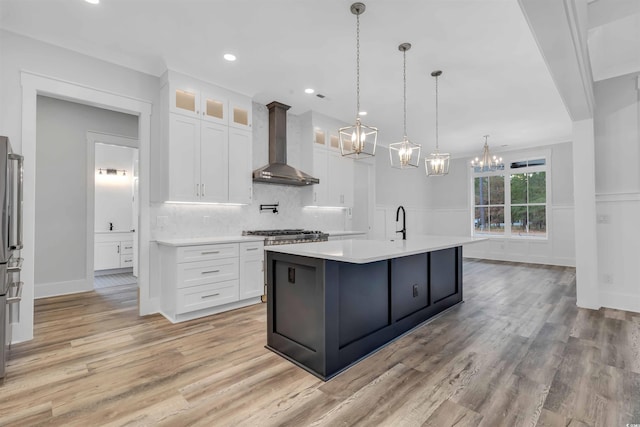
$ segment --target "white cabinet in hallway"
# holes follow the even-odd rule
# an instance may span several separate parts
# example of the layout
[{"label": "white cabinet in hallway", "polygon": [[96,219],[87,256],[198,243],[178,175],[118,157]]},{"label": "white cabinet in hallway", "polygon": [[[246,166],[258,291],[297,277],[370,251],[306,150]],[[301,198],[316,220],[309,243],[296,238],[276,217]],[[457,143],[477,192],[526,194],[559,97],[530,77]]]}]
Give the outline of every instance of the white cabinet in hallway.
[{"label": "white cabinet in hallway", "polygon": [[94,270],[97,271],[133,267],[133,232],[97,232],[94,236]]},{"label": "white cabinet in hallway", "polygon": [[161,313],[174,323],[192,319],[258,303],[263,293],[264,282],[263,263],[264,256],[263,241],[243,238],[213,238],[208,240],[198,239],[158,240],[161,290]]}]

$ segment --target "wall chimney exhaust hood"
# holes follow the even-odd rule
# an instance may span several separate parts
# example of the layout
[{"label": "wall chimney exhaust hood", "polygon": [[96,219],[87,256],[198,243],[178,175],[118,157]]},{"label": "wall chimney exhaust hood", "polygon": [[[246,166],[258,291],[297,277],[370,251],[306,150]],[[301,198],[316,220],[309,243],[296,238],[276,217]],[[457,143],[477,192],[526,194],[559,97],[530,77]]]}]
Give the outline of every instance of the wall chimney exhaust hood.
[{"label": "wall chimney exhaust hood", "polygon": [[269,112],[269,164],[253,172],[253,181],[267,183],[285,185],[303,186],[319,183],[319,179],[313,177],[297,169],[286,164],[287,152],[286,113],[290,106],[274,101],[267,105]]}]

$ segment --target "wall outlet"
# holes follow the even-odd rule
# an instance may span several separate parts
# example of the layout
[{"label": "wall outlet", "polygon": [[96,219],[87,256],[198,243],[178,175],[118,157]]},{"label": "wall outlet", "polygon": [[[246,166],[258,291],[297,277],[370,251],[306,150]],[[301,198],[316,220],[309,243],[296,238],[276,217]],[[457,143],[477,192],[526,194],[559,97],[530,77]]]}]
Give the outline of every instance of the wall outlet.
[{"label": "wall outlet", "polygon": [[603,283],[608,284],[614,283],[613,282],[613,277],[612,275],[608,273],[605,273],[602,275]]},{"label": "wall outlet", "polygon": [[597,215],[597,223],[600,224],[609,224],[610,222],[610,216],[606,214],[600,214],[602,215]]},{"label": "wall outlet", "polygon": [[210,216],[206,215],[204,216],[203,217],[203,224],[205,225],[209,225],[210,223]]},{"label": "wall outlet", "polygon": [[348,219],[352,219],[352,209],[353,208],[349,207],[347,209],[347,217]]}]

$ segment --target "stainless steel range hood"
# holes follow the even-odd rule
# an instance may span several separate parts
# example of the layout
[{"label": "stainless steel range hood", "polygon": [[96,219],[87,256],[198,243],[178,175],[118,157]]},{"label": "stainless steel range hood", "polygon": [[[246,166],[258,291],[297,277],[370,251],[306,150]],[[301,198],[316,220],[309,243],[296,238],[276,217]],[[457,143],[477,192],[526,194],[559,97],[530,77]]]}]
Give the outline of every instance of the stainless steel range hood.
[{"label": "stainless steel range hood", "polygon": [[254,171],[253,174],[253,181],[267,183],[285,185],[303,186],[319,183],[319,179],[313,177],[297,169],[286,164],[287,153],[286,113],[290,106],[274,101],[267,105],[269,112],[269,164]]}]

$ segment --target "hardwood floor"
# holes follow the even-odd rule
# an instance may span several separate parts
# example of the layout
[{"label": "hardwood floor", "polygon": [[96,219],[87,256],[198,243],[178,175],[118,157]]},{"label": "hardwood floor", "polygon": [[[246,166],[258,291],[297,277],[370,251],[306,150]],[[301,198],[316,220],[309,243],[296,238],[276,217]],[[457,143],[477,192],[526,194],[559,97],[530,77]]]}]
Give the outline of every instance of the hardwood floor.
[{"label": "hardwood floor", "polygon": [[326,383],[265,349],[266,306],[262,304],[174,326],[159,315],[138,318],[135,286],[110,287],[79,295],[36,300],[35,339],[12,347],[6,380],[0,388],[0,425],[54,425],[77,426],[117,425],[288,426],[434,426],[623,426],[627,423],[640,423],[640,314],[606,309],[595,311],[575,307],[575,269],[556,267],[464,260],[465,303],[398,340]]}]

